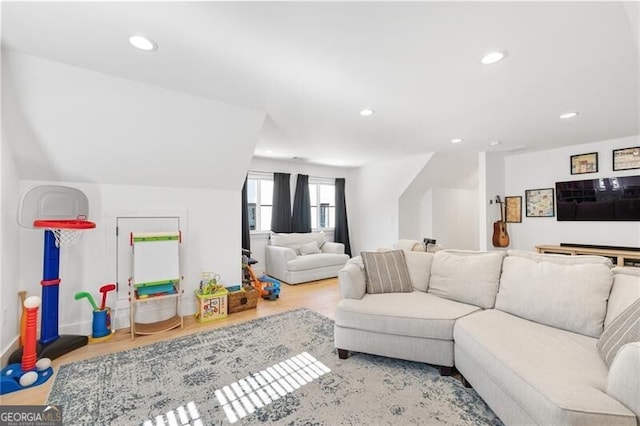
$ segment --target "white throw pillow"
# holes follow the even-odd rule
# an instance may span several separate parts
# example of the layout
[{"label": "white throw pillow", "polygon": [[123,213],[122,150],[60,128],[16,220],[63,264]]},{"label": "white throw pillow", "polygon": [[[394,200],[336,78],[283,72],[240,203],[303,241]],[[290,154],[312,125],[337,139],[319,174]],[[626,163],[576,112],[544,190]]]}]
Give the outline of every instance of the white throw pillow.
[{"label": "white throw pillow", "polygon": [[428,292],[444,298],[470,304],[487,309],[493,308],[498,289],[504,252],[486,252],[451,250],[444,250],[435,252],[431,269]]},{"label": "white throw pillow", "polygon": [[299,245],[299,250],[301,255],[316,254],[321,252],[320,248],[318,247],[318,243],[315,241],[311,241],[311,242]]},{"label": "white throw pillow", "polygon": [[434,256],[434,254],[430,253],[415,251],[411,251],[405,250],[404,252],[405,260],[413,288],[418,291],[427,292],[431,273],[431,268]]},{"label": "white throw pillow", "polygon": [[609,267],[601,263],[593,263],[569,265],[517,256],[509,256],[504,260],[500,287],[496,301],[495,308],[532,321],[596,338],[602,334],[608,299],[613,280],[613,273]]}]

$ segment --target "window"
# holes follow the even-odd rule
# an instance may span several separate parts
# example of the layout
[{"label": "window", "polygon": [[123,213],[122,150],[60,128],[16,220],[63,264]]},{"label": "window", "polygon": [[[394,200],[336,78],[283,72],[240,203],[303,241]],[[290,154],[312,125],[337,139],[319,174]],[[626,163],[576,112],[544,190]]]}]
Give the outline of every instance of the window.
[{"label": "window", "polygon": [[250,173],[247,180],[247,198],[248,204],[249,226],[251,231],[269,231],[271,227],[271,220],[273,193],[273,178],[271,174],[266,174]]},{"label": "window", "polygon": [[335,184],[333,179],[310,178],[309,188],[310,194],[311,215],[312,229],[326,229],[335,227]]}]

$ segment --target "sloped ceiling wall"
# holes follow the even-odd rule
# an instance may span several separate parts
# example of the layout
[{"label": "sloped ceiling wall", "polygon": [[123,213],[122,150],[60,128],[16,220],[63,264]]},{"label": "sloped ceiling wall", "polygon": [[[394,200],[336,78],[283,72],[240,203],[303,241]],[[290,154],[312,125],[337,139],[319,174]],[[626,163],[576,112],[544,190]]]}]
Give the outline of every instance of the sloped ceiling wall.
[{"label": "sloped ceiling wall", "polygon": [[21,179],[98,183],[240,190],[265,118],[265,112],[247,109],[205,98],[90,71],[3,49],[3,126],[13,150]]},{"label": "sloped ceiling wall", "polygon": [[[400,237],[414,239],[420,235],[421,224],[425,216],[432,216],[434,212],[425,212],[420,209],[422,199],[429,189],[440,188],[478,190],[478,154],[471,151],[463,151],[456,153],[434,153],[433,155],[402,194],[399,201],[400,209]],[[440,209],[433,209],[445,215],[447,210]]]}]

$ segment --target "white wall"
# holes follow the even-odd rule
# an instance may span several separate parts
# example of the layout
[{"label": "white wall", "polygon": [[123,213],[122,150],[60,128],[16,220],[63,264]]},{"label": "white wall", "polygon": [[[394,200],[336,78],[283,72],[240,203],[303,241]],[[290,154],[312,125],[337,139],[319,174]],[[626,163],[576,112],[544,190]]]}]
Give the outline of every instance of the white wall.
[{"label": "white wall", "polygon": [[[478,209],[478,220],[479,250],[491,250],[495,249],[492,244],[493,228],[493,223],[500,219],[500,211],[499,204],[494,203],[498,194],[503,200],[505,195],[515,195],[513,194],[505,194],[505,186],[504,155],[499,152],[481,152],[478,157],[479,165]],[[511,243],[510,248],[514,247]]]},{"label": "white wall", "polygon": [[[21,194],[36,185],[53,184],[77,187],[88,197],[90,209],[89,219],[97,224],[97,228],[84,233],[78,245],[61,249],[60,268],[60,316],[59,320],[61,332],[90,334],[91,311],[88,304],[75,301],[72,296],[79,291],[87,291],[98,297],[100,285],[116,281],[115,258],[115,229],[106,225],[116,216],[121,213],[139,216],[153,216],[161,212],[187,212],[187,224],[181,224],[183,233],[182,253],[184,300],[184,315],[195,312],[193,290],[197,288],[201,271],[214,271],[219,273],[224,284],[241,283],[241,209],[240,191],[229,191],[201,189],[173,188],[38,181],[21,181],[20,188]],[[21,243],[19,251],[20,279],[30,294],[40,294],[40,281],[42,276],[43,231],[21,228],[18,233]],[[128,307],[126,302],[117,313],[118,328],[128,326]],[[149,319],[157,319],[152,312]]]},{"label": "white wall", "polygon": [[437,244],[444,248],[453,249],[478,250],[477,230],[478,226],[477,191],[473,189],[439,188],[435,188],[424,195],[422,205],[426,208],[431,206],[431,210],[423,210],[433,214],[424,214],[423,236],[437,239]]},{"label": "white wall", "polygon": [[430,154],[430,159],[400,197],[400,211],[399,234],[400,238],[421,240],[425,237],[436,238],[442,247],[465,249],[477,249],[478,245],[477,199],[478,175],[478,162],[476,153],[460,152]]},{"label": "white wall", "polygon": [[[306,174],[311,177],[332,178],[346,178],[346,183],[345,187],[348,221],[350,232],[350,241],[353,246],[353,233],[357,226],[356,204],[354,200],[355,187],[354,178],[354,169],[337,167],[324,166],[302,162],[277,160],[258,157],[254,157],[251,162],[250,171],[272,173],[276,172],[285,173],[291,173],[291,179],[290,183],[291,191],[291,201],[294,202],[294,197],[297,174]],[[251,243],[252,257],[259,262],[253,266],[255,274],[260,275],[265,272],[265,248],[268,244],[269,232],[251,232]],[[333,232],[327,232],[327,241],[333,241]]]},{"label": "white wall", "polygon": [[[0,145],[0,199],[1,203],[0,230],[0,245],[1,249],[0,264],[0,315],[1,319],[0,340],[0,353],[4,353],[15,340],[19,333],[19,319],[21,310],[17,293],[20,290],[25,288],[20,276],[18,267],[19,259],[20,242],[16,217],[19,198],[19,177],[11,149],[3,132],[2,131]],[[40,295],[39,291],[30,293],[29,295]]]},{"label": "white wall", "polygon": [[[573,243],[640,247],[640,222],[558,222],[555,217],[549,218],[527,218],[525,212],[525,189],[555,188],[555,182],[573,180],[591,179],[603,177],[636,175],[640,174],[640,170],[612,172],[612,150],[629,147],[640,146],[640,135],[624,138],[518,155],[513,155],[505,158],[505,183],[506,195],[523,197],[522,223],[508,224],[508,231],[510,235],[512,248],[533,250],[535,245],[546,244]],[[570,175],[570,155],[599,152],[599,172],[579,175]]]},{"label": "white wall", "polygon": [[366,165],[358,169],[356,174],[357,186],[358,229],[352,242],[353,253],[358,253],[363,250],[371,250],[381,247],[389,247],[400,238],[400,198],[405,191],[428,162],[432,154],[429,153],[411,157],[380,162]]}]

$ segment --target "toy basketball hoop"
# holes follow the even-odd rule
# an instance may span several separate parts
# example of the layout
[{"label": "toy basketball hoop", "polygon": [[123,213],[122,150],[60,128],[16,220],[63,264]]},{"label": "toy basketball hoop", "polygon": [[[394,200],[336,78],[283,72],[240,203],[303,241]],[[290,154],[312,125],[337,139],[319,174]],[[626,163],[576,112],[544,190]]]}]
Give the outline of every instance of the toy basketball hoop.
[{"label": "toy basketball hoop", "polygon": [[85,220],[36,220],[33,224],[33,228],[39,228],[51,231],[54,234],[56,247],[69,247],[75,245],[79,241],[82,231],[95,228],[95,223]]},{"label": "toy basketball hoop", "polygon": [[18,217],[18,225],[28,228],[42,229],[51,231],[55,237],[55,246],[59,248],[73,246],[79,241],[82,231],[95,228],[95,223],[88,221],[89,208],[87,196],[81,191],[75,188],[51,185],[36,186],[24,194],[19,206]]}]

